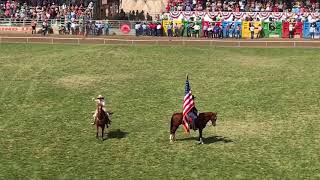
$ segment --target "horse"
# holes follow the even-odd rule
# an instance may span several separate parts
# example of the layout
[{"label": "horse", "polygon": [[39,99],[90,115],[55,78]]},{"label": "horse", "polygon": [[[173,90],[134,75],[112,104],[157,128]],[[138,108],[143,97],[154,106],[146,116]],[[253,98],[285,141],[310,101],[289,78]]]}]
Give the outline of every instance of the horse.
[{"label": "horse", "polygon": [[[216,126],[217,114],[216,112],[202,112],[204,113],[200,113],[197,120],[196,127],[198,128],[199,132],[199,137],[198,139],[200,144],[203,144],[202,136],[202,132],[209,120],[210,121],[211,121],[213,126]],[[170,142],[175,141],[176,139],[175,137],[175,133],[177,129],[183,122],[183,114],[181,113],[174,113],[171,118],[170,133]]]},{"label": "horse", "polygon": [[102,105],[98,105],[97,109],[96,124],[96,138],[98,138],[99,128],[100,126],[102,133],[102,140],[104,140],[104,130],[106,126],[108,129],[108,124],[110,124],[110,121],[108,116],[104,110],[103,109]]}]

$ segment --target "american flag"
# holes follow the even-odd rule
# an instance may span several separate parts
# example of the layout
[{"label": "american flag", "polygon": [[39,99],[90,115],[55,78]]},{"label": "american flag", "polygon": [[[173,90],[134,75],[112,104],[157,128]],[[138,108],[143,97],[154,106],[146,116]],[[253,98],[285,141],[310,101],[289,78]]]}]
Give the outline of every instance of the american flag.
[{"label": "american flag", "polygon": [[189,133],[189,129],[190,130],[188,121],[189,121],[187,117],[188,112],[195,106],[192,96],[192,94],[188,78],[188,75],[186,80],[185,87],[185,94],[183,104],[183,125],[186,133]]}]

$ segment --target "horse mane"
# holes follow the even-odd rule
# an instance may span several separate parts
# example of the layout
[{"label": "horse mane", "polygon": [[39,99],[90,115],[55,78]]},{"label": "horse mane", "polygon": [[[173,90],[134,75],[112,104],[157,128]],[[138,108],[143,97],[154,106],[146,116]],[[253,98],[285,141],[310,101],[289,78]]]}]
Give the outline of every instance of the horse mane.
[{"label": "horse mane", "polygon": [[[106,117],[106,112],[103,111],[103,109],[102,110],[103,106],[101,104],[96,105],[99,107],[97,107],[98,108],[98,113],[97,116],[102,115],[102,116]],[[101,119],[98,119],[101,120]],[[100,118],[100,117],[99,118]]]}]

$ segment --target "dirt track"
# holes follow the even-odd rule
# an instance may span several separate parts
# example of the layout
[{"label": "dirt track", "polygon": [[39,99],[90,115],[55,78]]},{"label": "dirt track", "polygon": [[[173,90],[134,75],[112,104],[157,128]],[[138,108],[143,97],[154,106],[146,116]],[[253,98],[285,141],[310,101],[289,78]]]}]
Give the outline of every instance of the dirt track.
[{"label": "dirt track", "polygon": [[93,37],[73,36],[51,35],[45,37],[40,35],[20,34],[0,34],[0,43],[33,43],[56,44],[77,44],[110,45],[153,45],[166,46],[170,45],[193,46],[199,46],[222,47],[266,47],[270,48],[279,47],[293,47],[316,48],[320,48],[320,40],[289,39],[256,39],[252,40],[248,39],[242,39],[238,40],[234,39],[206,39],[202,38],[198,39],[192,38],[179,38],[157,37],[150,37],[120,36],[103,36]]}]

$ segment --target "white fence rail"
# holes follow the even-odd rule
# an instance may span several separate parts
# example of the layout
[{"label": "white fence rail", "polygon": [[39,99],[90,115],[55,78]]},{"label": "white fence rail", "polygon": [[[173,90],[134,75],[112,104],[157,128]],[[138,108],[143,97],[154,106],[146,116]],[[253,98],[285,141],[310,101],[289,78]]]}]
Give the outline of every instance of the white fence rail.
[{"label": "white fence rail", "polygon": [[47,44],[70,44],[79,45],[83,44],[102,45],[148,45],[171,46],[196,46],[219,47],[259,47],[276,48],[280,47],[287,48],[293,47],[300,48],[320,48],[320,41],[318,40],[311,41],[311,40],[302,41],[296,40],[298,41],[280,40],[281,41],[273,40],[267,41],[257,40],[253,41],[249,40],[206,40],[180,39],[156,39],[152,40],[148,39],[119,39],[97,38],[72,38],[50,37],[0,37],[0,43],[21,43],[30,44],[34,43]]}]

